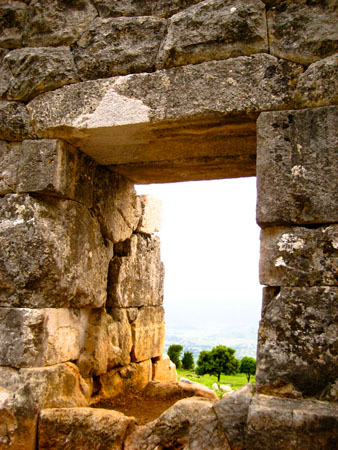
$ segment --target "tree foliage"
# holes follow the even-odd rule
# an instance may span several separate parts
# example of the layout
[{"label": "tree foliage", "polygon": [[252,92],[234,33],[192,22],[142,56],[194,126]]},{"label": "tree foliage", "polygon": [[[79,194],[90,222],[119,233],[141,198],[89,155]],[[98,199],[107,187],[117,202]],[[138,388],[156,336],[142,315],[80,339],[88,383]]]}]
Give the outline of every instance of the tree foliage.
[{"label": "tree foliage", "polygon": [[240,373],[242,373],[246,374],[248,382],[250,381],[250,377],[251,375],[255,375],[256,369],[256,361],[254,358],[245,356],[247,357],[243,357],[240,363]]},{"label": "tree foliage", "polygon": [[182,364],[180,360],[180,356],[183,349],[182,345],[178,344],[173,344],[171,345],[170,345],[167,352],[170,359],[176,366],[176,368],[181,368]]},{"label": "tree foliage", "polygon": [[204,351],[200,352],[199,358],[197,362],[197,374],[202,375],[207,374],[212,375],[216,375],[218,378],[218,382],[220,381],[220,377],[222,373],[226,375],[232,375],[238,373],[240,364],[238,360],[234,357],[235,350],[229,347],[221,345],[215,347],[210,351]]},{"label": "tree foliage", "polygon": [[194,362],[193,353],[189,351],[185,351],[182,360],[182,368],[186,370],[190,370],[194,369]]}]

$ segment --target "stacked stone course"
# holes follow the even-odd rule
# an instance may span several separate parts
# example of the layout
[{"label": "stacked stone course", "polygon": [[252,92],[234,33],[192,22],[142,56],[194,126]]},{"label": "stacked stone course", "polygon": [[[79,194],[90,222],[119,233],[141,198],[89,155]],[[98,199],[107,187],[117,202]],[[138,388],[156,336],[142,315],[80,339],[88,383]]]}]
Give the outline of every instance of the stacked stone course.
[{"label": "stacked stone course", "polygon": [[[132,448],[141,444],[150,449],[179,443],[187,448],[335,449],[338,438],[338,317],[337,313],[338,191],[338,112],[337,3],[333,0],[318,1],[298,0],[172,0],[168,1],[106,0],[27,0],[0,3],[0,448],[35,450],[37,423],[41,416],[39,448],[64,448],[68,430],[84,430],[90,423],[106,449],[106,427],[112,427],[111,448]],[[256,175],[258,191],[257,220],[262,229],[261,242],[260,282],[265,286],[258,344],[257,392],[253,398],[250,389],[214,407],[198,401],[178,405],[174,420],[169,410],[160,421],[134,432],[135,422],[107,411],[77,410],[95,399],[116,396],[128,389],[142,388],[150,379],[162,378],[169,370],[168,361],[162,358],[164,337],[163,296],[163,271],[154,217],[155,201],[137,197],[132,183],[170,182]],[[83,432],[71,448],[91,447],[91,436]],[[180,434],[182,418],[187,411],[191,416]],[[48,428],[53,430],[55,442],[48,442]],[[56,425],[62,416],[65,427]],[[162,422],[167,434],[161,436]]]}]

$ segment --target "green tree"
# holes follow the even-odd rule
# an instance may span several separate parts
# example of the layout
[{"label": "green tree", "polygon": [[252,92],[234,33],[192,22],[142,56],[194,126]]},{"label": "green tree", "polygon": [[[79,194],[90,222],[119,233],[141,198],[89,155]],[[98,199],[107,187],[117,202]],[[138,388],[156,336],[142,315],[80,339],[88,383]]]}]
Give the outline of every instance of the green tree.
[{"label": "green tree", "polygon": [[207,374],[212,375],[216,375],[218,378],[218,382],[220,381],[220,377],[222,373],[226,375],[230,375],[238,373],[240,364],[238,360],[234,357],[235,350],[229,347],[221,345],[215,347],[210,351],[204,351],[200,352],[199,358],[197,362],[197,374],[202,375]]},{"label": "green tree", "polygon": [[182,365],[183,369],[187,370],[191,370],[194,369],[194,364],[193,353],[189,351],[185,351],[182,360]]},{"label": "green tree", "polygon": [[240,373],[242,373],[246,374],[248,383],[250,381],[250,377],[251,375],[255,375],[256,369],[256,361],[254,358],[245,356],[247,357],[243,357],[240,362]]},{"label": "green tree", "polygon": [[180,360],[180,356],[183,349],[182,345],[178,344],[173,344],[171,345],[170,345],[167,352],[170,359],[176,366],[176,368],[181,368],[182,364]]}]

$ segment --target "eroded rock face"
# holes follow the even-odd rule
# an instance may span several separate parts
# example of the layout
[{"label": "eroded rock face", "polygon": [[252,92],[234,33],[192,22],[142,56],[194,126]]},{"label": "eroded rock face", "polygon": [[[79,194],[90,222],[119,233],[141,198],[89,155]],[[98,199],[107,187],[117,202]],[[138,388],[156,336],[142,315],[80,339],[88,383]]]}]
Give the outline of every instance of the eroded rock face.
[{"label": "eroded rock face", "polygon": [[[53,199],[43,200],[24,194],[8,194],[0,200],[1,221],[0,232],[1,249],[0,254],[0,272],[1,306],[37,308],[46,307],[100,307],[106,300],[106,280],[108,268],[107,251],[100,232],[98,223],[85,207],[77,202]],[[20,253],[20,259],[15,258]]]},{"label": "eroded rock face", "polygon": [[316,401],[293,400],[287,399],[275,398],[263,395],[256,395],[249,408],[248,423],[248,448],[255,450],[267,449],[268,450],[283,450],[287,448],[296,448],[301,450],[312,449],[316,450],[327,449],[335,449],[338,437],[338,414],[337,405]]},{"label": "eroded rock face", "polygon": [[171,362],[169,356],[165,354],[159,357],[154,359],[152,363],[152,380],[164,382],[169,381],[177,381],[177,375],[176,368],[175,364]]},{"label": "eroded rock face", "polygon": [[258,145],[257,162],[257,185],[258,189],[257,210],[257,222],[262,226],[282,224],[314,224],[333,223],[338,221],[338,212],[336,200],[338,196],[338,186],[336,182],[336,175],[338,168],[338,155],[337,150],[338,140],[336,132],[338,125],[338,107],[324,107],[297,111],[269,112],[261,114],[257,122]]},{"label": "eroded rock face", "polygon": [[7,141],[20,141],[27,138],[31,137],[32,130],[30,122],[30,118],[27,112],[26,108],[24,104],[19,102],[0,101],[0,139],[3,139]]},{"label": "eroded rock face", "polygon": [[[338,363],[337,350],[338,316],[336,307],[338,287],[295,287],[268,288],[264,288],[264,293],[262,313],[262,319],[260,323],[258,343],[256,385],[259,391],[269,393],[270,385],[278,383],[281,389],[286,385],[290,383],[305,396],[319,398],[328,385],[336,380]],[[277,391],[276,386],[272,386],[275,394]]]},{"label": "eroded rock face", "polygon": [[136,419],[132,417],[127,417],[123,414],[116,411],[111,411],[103,409],[81,408],[58,408],[56,409],[48,409],[41,411],[39,423],[39,449],[44,450],[63,450],[64,448],[76,450],[80,448],[87,449],[91,448],[99,450],[120,450],[127,435],[133,431],[136,425]]},{"label": "eroded rock face", "polygon": [[0,46],[7,48],[17,48],[22,46],[22,40],[23,32],[26,16],[27,7],[24,2],[16,1],[11,1],[9,2],[2,2],[0,5]]},{"label": "eroded rock face", "polygon": [[142,214],[136,231],[142,233],[151,234],[160,231],[161,227],[162,217],[162,201],[151,195],[141,195],[140,197],[142,209]]},{"label": "eroded rock face", "polygon": [[170,67],[179,65],[194,64],[206,61],[222,59],[244,55],[267,52],[267,38],[264,5],[259,1],[208,0],[186,9],[171,17],[168,23],[168,31],[161,45],[157,61],[157,68]]},{"label": "eroded rock face", "polygon": [[269,227],[261,231],[260,270],[260,281],[262,285],[277,286],[299,286],[330,285],[338,285],[337,269],[338,265],[338,225],[332,225],[311,229],[300,227]]}]

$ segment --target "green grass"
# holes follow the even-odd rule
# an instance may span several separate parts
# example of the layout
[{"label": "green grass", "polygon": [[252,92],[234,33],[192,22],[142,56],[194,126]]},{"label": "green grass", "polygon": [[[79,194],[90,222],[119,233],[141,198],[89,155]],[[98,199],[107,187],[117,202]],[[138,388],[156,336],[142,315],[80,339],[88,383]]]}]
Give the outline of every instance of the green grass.
[{"label": "green grass", "polygon": [[[189,371],[181,369],[177,369],[178,381],[182,377],[184,377],[202,384],[211,388],[213,383],[217,382],[217,377],[212,375],[208,375],[208,374],[201,376],[198,378],[194,371]],[[245,374],[227,375],[222,374],[220,378],[219,384],[228,384],[234,390],[238,389],[247,383],[247,379]],[[255,384],[255,376],[251,376],[250,381],[251,383]],[[187,377],[187,374],[194,374],[194,377]]]}]

